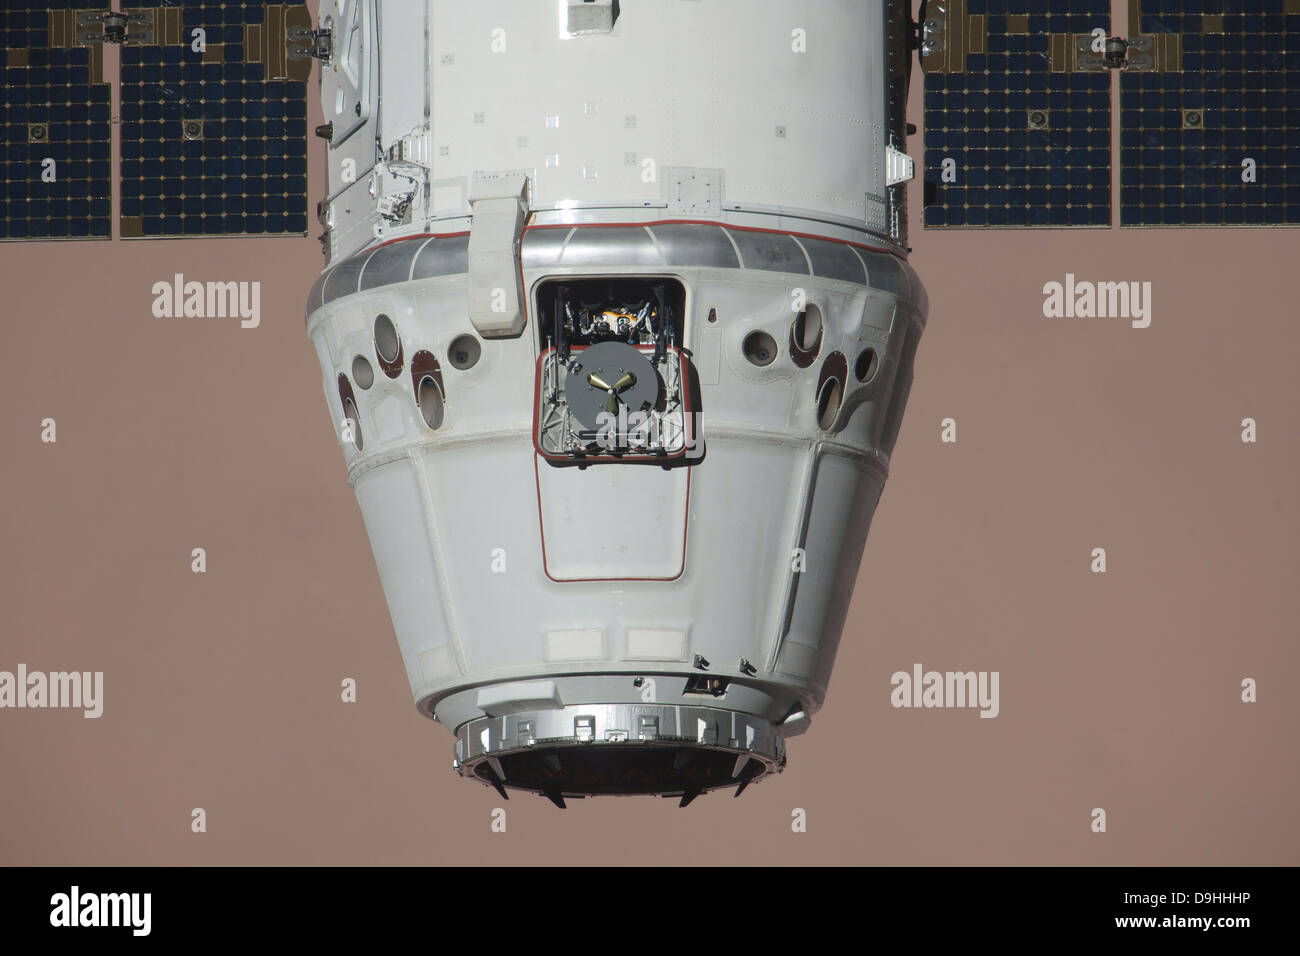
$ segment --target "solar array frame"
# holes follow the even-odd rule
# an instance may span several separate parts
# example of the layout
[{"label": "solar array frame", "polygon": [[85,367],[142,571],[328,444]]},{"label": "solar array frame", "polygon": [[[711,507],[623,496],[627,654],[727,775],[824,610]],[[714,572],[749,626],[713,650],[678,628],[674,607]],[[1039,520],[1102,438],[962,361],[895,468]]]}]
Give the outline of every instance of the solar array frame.
[{"label": "solar array frame", "polygon": [[[1161,55],[1151,71],[1125,71],[1121,77],[1120,224],[1124,227],[1297,225],[1300,221],[1300,4],[1290,0],[1130,0],[1131,32],[1155,37]],[[1243,181],[1244,160],[1254,160],[1254,182]]]},{"label": "solar array frame", "polygon": [[[1110,27],[1110,0],[945,0],[930,3],[931,14],[960,19],[960,33],[951,30],[945,42],[963,44],[961,70],[926,69],[924,112],[926,203],[923,222],[927,228],[1106,227],[1111,223],[1111,100],[1109,71],[1088,72],[1054,67],[1051,50],[1054,36],[1058,49],[1066,49],[1079,36]],[[943,160],[956,160],[956,183],[943,183]],[[1029,114],[1045,109],[1047,128],[1031,128]],[[977,22],[987,27],[985,49],[978,53],[979,38],[972,33]]]},{"label": "solar array frame", "polygon": [[[250,235],[305,235],[307,231],[307,81],[267,76],[266,64],[245,60],[245,25],[264,23],[265,6],[256,0],[141,0],[131,8],[180,7],[181,43],[128,44],[122,48],[121,219],[123,238]],[[205,30],[207,51],[195,51],[191,40],[196,27]],[[198,136],[187,135],[187,123],[200,123]],[[289,0],[288,6],[302,6],[302,0]]]},{"label": "solar array frame", "polygon": [[102,51],[94,47],[63,45],[50,29],[53,11],[72,11],[75,0],[6,0],[0,11],[0,154],[0,240],[103,239],[111,238],[111,87],[103,78]]}]

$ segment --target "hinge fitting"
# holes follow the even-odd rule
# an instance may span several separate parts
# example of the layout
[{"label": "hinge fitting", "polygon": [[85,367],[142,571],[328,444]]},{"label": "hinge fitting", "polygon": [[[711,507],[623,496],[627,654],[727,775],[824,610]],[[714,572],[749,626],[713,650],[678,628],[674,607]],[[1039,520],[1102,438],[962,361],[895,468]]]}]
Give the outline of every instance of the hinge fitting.
[{"label": "hinge fitting", "polygon": [[[146,25],[153,22],[150,14],[141,12],[129,13],[114,11],[83,11],[77,13],[77,27],[84,27],[102,25],[102,31],[81,29],[77,38],[80,43],[108,43],[120,45],[131,43],[149,43],[153,41],[152,28]],[[132,24],[146,27],[136,32],[129,32],[128,27]]]},{"label": "hinge fitting", "polygon": [[1154,70],[1154,39],[1150,36],[1140,36],[1129,39],[1118,37],[1108,37],[1102,40],[1100,53],[1095,48],[1097,37],[1081,35],[1078,39],[1078,64],[1081,71],[1096,72],[1115,70],[1134,72]]},{"label": "hinge fitting", "polygon": [[290,38],[295,41],[308,41],[308,45],[302,52],[314,58],[324,62],[331,59],[333,52],[333,35],[331,29],[324,29],[308,30],[299,28],[291,31]]}]

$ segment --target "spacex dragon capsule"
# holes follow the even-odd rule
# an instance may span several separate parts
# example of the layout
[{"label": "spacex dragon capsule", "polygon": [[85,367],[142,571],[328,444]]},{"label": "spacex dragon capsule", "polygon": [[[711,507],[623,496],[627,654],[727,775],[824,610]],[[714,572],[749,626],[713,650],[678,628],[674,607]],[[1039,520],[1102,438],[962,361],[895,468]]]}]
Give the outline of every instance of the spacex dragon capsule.
[{"label": "spacex dragon capsule", "polygon": [[563,807],[567,797],[656,793],[689,801],[714,788],[740,790],[785,766],[787,739],[805,731],[824,698],[867,536],[908,397],[928,300],[906,256],[906,93],[916,32],[907,3],[891,0],[322,0],[317,38],[328,154],[328,196],[318,207],[328,265],[310,292],[305,322],[324,374],[326,400],[362,514],[418,710],[453,731],[455,771],[500,790],[534,791]]}]

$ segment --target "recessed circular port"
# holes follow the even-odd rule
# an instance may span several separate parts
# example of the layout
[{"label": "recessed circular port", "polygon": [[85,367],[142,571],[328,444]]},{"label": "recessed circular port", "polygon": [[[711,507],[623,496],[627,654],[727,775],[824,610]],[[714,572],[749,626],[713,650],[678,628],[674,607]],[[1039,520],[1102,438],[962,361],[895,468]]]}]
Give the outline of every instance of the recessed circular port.
[{"label": "recessed circular port", "polygon": [[878,356],[874,348],[869,347],[862,350],[855,361],[854,370],[855,376],[860,383],[866,383],[875,377],[879,364]]},{"label": "recessed circular port", "polygon": [[842,385],[838,379],[833,377],[824,381],[817,395],[817,418],[819,426],[822,430],[830,430],[838,414],[842,399]]},{"label": "recessed circular port", "polygon": [[763,367],[770,365],[775,360],[777,353],[777,344],[775,340],[768,332],[757,330],[747,334],[742,344],[743,352],[750,363],[756,366]]},{"label": "recessed circular port", "polygon": [[821,310],[818,306],[809,303],[804,310],[798,313],[791,327],[789,346],[792,361],[799,368],[807,368],[812,365],[820,351],[824,332]]},{"label": "recessed circular port", "polygon": [[358,411],[352,397],[346,397],[343,404],[345,416],[350,422],[352,429],[352,443],[359,452],[363,449],[364,443]]},{"label": "recessed circular port", "polygon": [[352,364],[352,378],[361,389],[369,389],[374,383],[374,372],[371,364],[364,356],[356,355]]},{"label": "recessed circular port", "polygon": [[424,420],[430,429],[436,430],[442,424],[444,411],[444,401],[442,393],[435,380],[431,375],[426,375],[420,380],[417,392],[417,402]]},{"label": "recessed circular port", "polygon": [[821,312],[818,306],[810,304],[797,315],[794,324],[793,339],[798,348],[806,352],[815,353],[819,347],[823,331],[823,325]]},{"label": "recessed circular port", "polygon": [[451,343],[448,349],[448,360],[454,369],[467,370],[477,364],[481,355],[481,344],[475,335],[464,334],[455,338]]},{"label": "recessed circular port", "polygon": [[395,326],[389,316],[381,313],[376,318],[374,324],[374,341],[377,354],[382,363],[391,365],[398,362],[401,352],[401,345],[399,336]]}]

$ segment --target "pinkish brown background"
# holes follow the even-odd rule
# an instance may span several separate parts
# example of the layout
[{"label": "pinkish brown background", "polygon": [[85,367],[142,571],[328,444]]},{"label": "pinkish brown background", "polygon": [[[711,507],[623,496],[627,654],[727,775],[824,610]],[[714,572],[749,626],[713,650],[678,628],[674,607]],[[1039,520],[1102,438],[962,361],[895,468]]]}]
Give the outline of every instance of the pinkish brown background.
[{"label": "pinkish brown background", "polygon": [[[303,329],[302,301],[323,263],[315,238],[0,245],[6,411],[0,418],[0,669],[105,671],[105,716],[88,721],[77,711],[0,710],[0,864],[776,864],[1300,864],[1300,651],[1300,480],[1294,230],[923,232],[916,223],[920,190],[913,191],[913,263],[928,286],[932,309],[891,477],[876,515],[825,708],[791,745],[788,770],[735,799],[710,793],[686,809],[653,797],[573,801],[565,812],[526,794],[509,800],[451,773],[451,735],[414,710],[367,539],[323,401],[320,371]],[[234,320],[154,319],[150,287],[180,271],[188,278],[261,281],[262,327],[244,331]],[[1142,331],[1119,319],[1044,319],[1042,286],[1070,272],[1082,279],[1153,282],[1153,324]],[[1001,712],[891,709],[889,676],[918,662],[930,670],[1000,670]],[[312,138],[312,200],[321,189],[322,141]],[[1092,548],[1107,549],[1109,573],[1089,573]],[[942,418],[958,420],[958,444],[939,442]],[[340,703],[340,680],[357,678],[358,703]],[[1240,442],[1242,418],[1258,420],[1258,444]],[[191,808],[206,808],[208,833],[190,832]],[[494,807],[508,807],[507,833],[489,831]],[[190,572],[193,547],[207,548],[208,573]],[[1242,678],[1258,679],[1258,703],[1240,701]],[[1107,809],[1108,833],[1090,832],[1092,808]],[[44,417],[57,419],[57,444],[39,441]],[[807,833],[790,832],[794,807],[807,811]],[[911,110],[919,124],[919,70]]]}]

